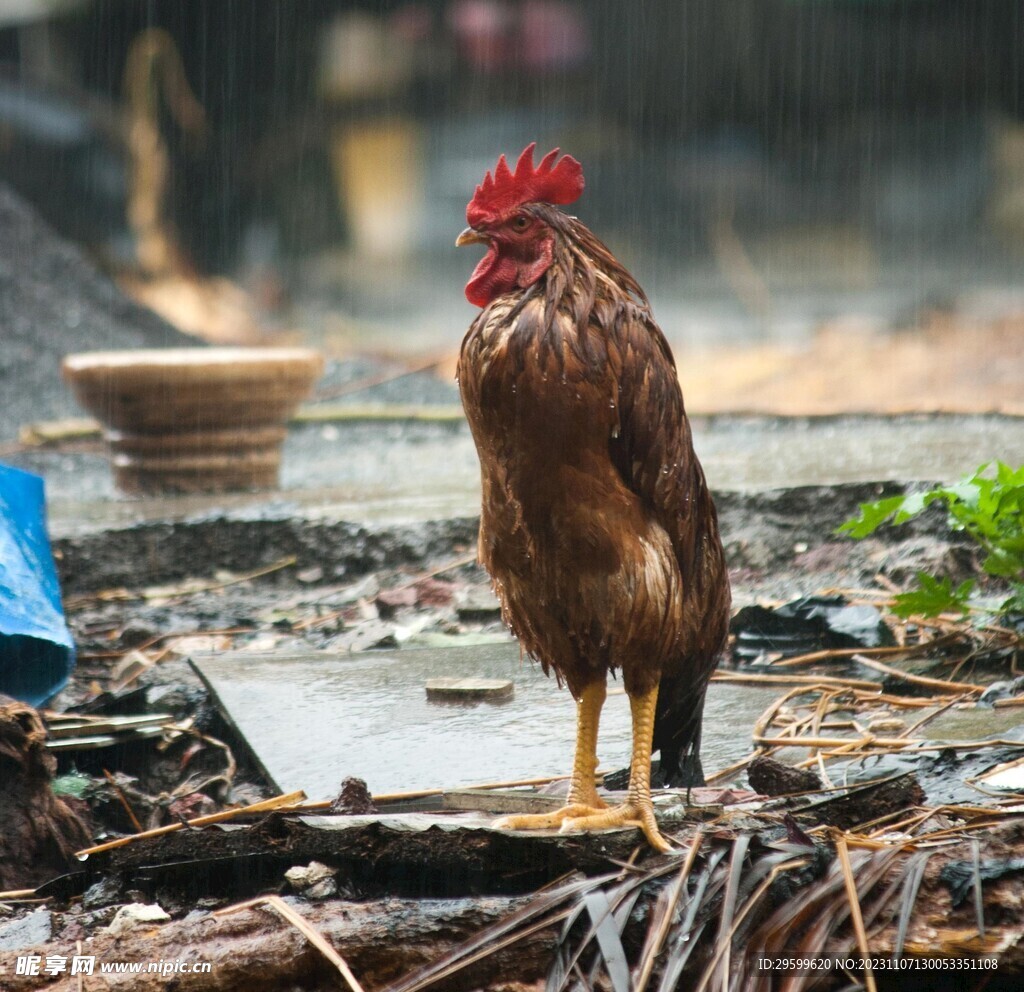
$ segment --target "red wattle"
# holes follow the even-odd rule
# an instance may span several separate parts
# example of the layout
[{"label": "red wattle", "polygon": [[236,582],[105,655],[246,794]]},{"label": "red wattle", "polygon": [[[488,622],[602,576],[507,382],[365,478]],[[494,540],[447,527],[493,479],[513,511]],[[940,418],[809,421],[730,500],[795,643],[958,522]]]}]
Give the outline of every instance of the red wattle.
[{"label": "red wattle", "polygon": [[498,296],[515,288],[517,279],[518,266],[514,259],[500,256],[496,246],[492,244],[473,272],[465,288],[465,295],[469,302],[476,306],[483,308]]}]

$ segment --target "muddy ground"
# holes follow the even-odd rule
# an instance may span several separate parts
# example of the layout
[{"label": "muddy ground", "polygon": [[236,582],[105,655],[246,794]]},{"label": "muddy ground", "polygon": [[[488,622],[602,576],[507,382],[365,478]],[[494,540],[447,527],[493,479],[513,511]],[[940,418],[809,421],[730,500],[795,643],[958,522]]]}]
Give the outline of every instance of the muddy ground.
[{"label": "muddy ground", "polygon": [[[273,792],[187,662],[192,654],[226,650],[282,653],[299,648],[337,655],[446,639],[453,644],[504,631],[484,573],[470,561],[475,520],[344,532],[301,520],[258,520],[237,528],[200,520],[171,527],[135,546],[134,529],[95,532],[84,542],[57,542],[68,592],[67,613],[80,651],[79,669],[52,707],[101,714],[165,712],[190,731],[100,750],[59,753],[58,787],[70,790],[96,841],[135,831],[128,807],[144,829],[206,814],[231,803],[252,804]],[[635,843],[628,833],[521,849],[464,819],[461,833],[382,828],[376,819],[353,819],[348,834],[336,818],[250,819],[252,826],[188,832],[91,858],[80,874],[51,882],[38,893],[44,903],[0,903],[0,947],[30,948],[43,955],[94,954],[98,960],[133,960],[139,956],[213,961],[217,976],[176,975],[170,985],[161,978],[86,978],[83,988],[334,989],[340,980],[328,962],[265,908],[219,917],[213,913],[241,899],[275,891],[343,952],[368,989],[396,982],[482,930],[529,908],[534,890],[569,870],[600,875],[631,855]],[[942,565],[961,575],[975,570],[970,555],[938,516],[927,516],[884,539],[855,543],[833,539],[825,523],[845,514],[865,492],[825,487],[814,490],[726,497],[721,503],[737,604],[772,603],[824,590],[879,588],[879,581],[902,584],[915,568]],[[535,982],[555,952],[557,929],[548,927],[437,987],[513,988],[509,981]],[[741,802],[752,794],[742,772],[703,792],[701,801]],[[285,882],[284,872],[323,859],[330,864],[326,889]],[[67,972],[43,976],[8,976],[6,989],[77,988]],[[257,544],[271,549],[279,567],[251,577],[224,568],[254,563],[242,550]],[[930,898],[950,903],[935,863],[924,884]],[[946,912],[950,926],[970,927],[970,905]],[[114,562],[139,561],[138,570],[111,571]],[[149,923],[134,906],[159,906]],[[1013,850],[1008,834],[992,851]],[[188,579],[170,562],[190,562]],[[1011,880],[992,890],[1007,900]],[[652,894],[638,921],[655,911]],[[721,824],[717,844],[734,835]],[[705,755],[705,769],[715,771],[715,756]],[[215,553],[200,551],[217,534]]]}]

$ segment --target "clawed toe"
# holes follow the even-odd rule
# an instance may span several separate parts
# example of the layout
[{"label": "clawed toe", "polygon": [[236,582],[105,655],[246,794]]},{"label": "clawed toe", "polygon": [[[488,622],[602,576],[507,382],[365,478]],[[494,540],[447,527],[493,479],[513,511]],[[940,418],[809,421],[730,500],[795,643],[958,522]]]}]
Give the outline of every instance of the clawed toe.
[{"label": "clawed toe", "polygon": [[566,821],[590,817],[601,814],[602,808],[577,804],[573,804],[552,812],[543,814],[527,814],[503,817],[493,822],[493,827],[497,829],[523,830],[560,828]]},{"label": "clawed toe", "polygon": [[652,808],[648,808],[632,803],[627,803],[616,807],[582,816],[566,817],[561,824],[560,831],[564,833],[575,831],[595,831],[618,828],[633,827],[641,829],[651,846],[662,853],[671,853],[673,848],[658,829]]}]

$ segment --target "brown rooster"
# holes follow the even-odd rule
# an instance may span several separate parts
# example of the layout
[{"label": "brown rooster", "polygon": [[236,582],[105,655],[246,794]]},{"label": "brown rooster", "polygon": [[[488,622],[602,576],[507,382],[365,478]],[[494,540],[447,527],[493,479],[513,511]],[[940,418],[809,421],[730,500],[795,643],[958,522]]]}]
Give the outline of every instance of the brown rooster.
[{"label": "brown rooster", "polygon": [[[593,830],[626,825],[640,826],[655,849],[671,849],[657,827],[650,794],[652,749],[659,749],[666,784],[683,784],[687,772],[699,774],[700,731],[706,685],[727,635],[730,595],[714,505],[694,451],[672,354],[637,282],[583,223],[552,206],[575,202],[585,186],[579,162],[554,150],[534,168],[532,143],[511,172],[503,155],[475,192],[457,245],[486,244],[487,250],[465,289],[468,301],[482,308],[463,341],[458,371],[461,395],[481,463],[483,501],[478,554],[491,575],[507,622],[527,652],[565,683],[578,704],[576,752],[566,808],[548,815],[506,817],[497,824],[510,829],[548,828]],[[633,744],[627,802],[609,809],[595,791],[596,739],[608,672],[621,671],[632,712]]]}]

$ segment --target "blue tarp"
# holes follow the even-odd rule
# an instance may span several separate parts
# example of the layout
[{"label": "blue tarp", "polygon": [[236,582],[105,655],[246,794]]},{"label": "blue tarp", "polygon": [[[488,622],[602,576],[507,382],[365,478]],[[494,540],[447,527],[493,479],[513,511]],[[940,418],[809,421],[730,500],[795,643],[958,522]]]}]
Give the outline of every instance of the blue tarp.
[{"label": "blue tarp", "polygon": [[0,463],[0,692],[35,706],[41,704],[66,684],[75,663],[74,645],[63,614],[58,580],[46,528],[44,486],[41,477]]}]

